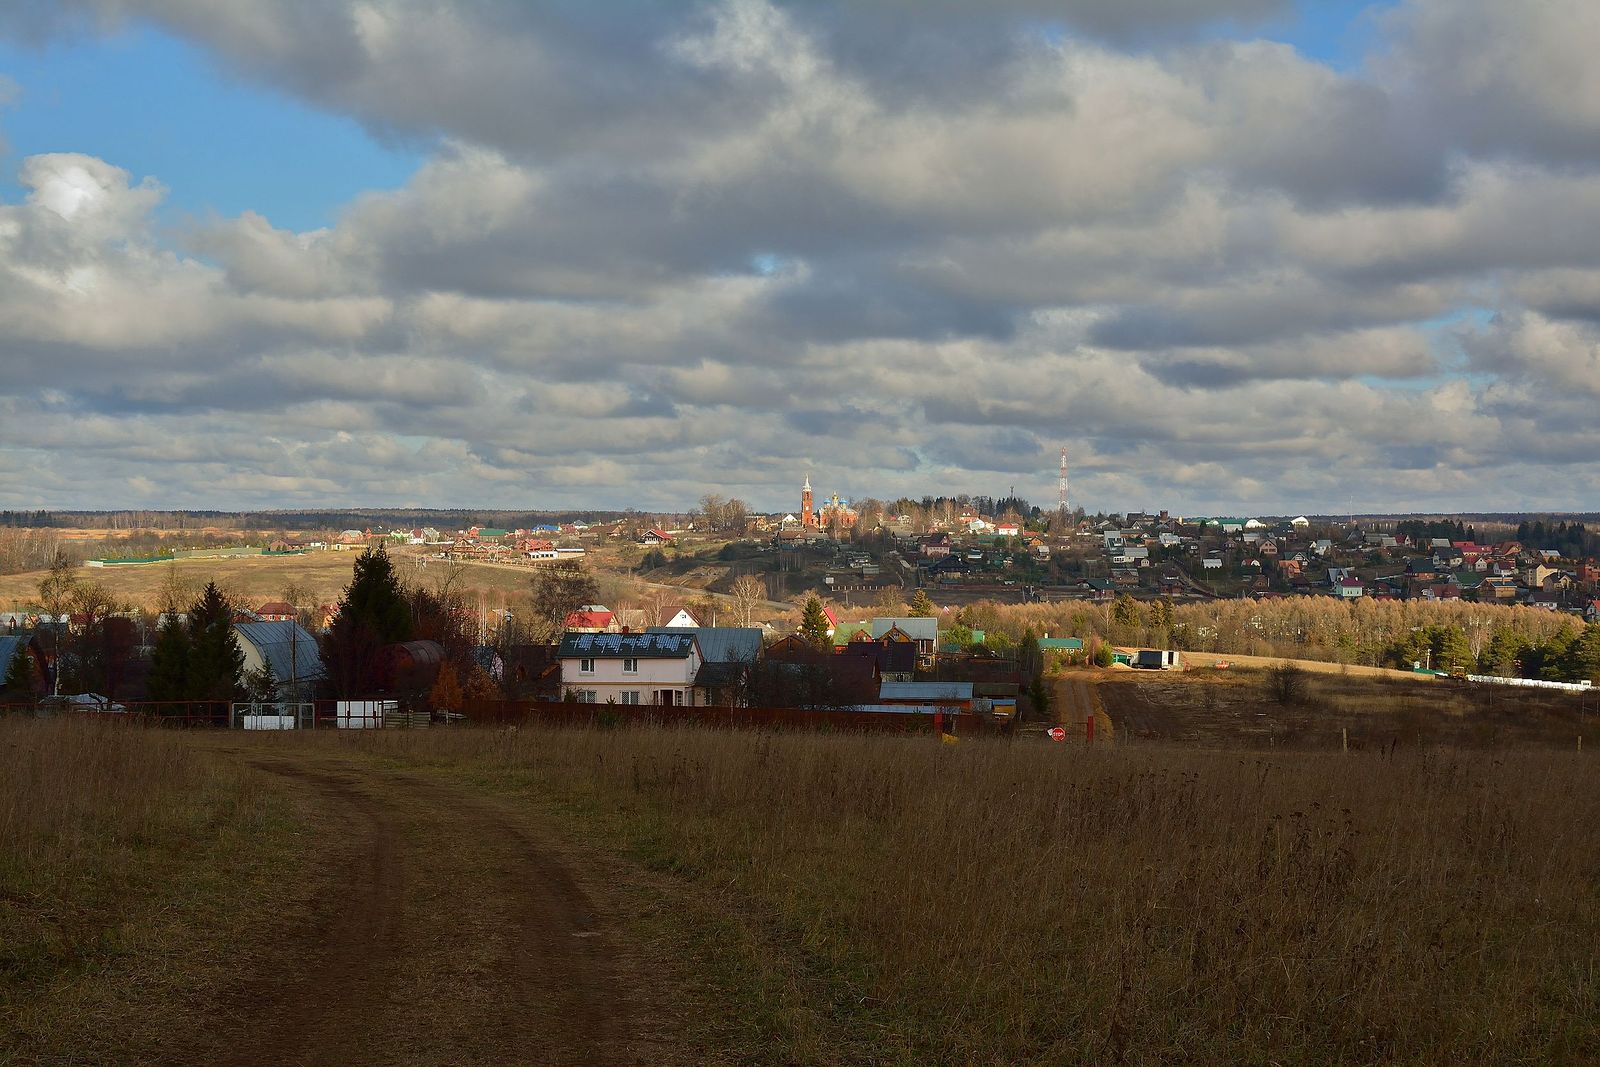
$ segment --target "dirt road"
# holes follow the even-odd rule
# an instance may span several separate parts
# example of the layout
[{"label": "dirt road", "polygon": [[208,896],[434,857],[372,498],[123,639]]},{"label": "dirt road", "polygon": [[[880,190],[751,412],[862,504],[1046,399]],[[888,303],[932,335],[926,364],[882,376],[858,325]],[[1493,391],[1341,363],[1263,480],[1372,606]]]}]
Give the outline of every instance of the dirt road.
[{"label": "dirt road", "polygon": [[1095,720],[1095,742],[1105,742],[1113,740],[1112,724],[1105,711],[1097,692],[1098,683],[1094,675],[1070,674],[1055,682],[1055,722],[1067,730],[1069,739],[1082,742],[1087,737],[1086,722],[1092,716]]},{"label": "dirt road", "polygon": [[242,1064],[648,1063],[668,1058],[631,1024],[631,992],[640,987],[617,934],[595,903],[563,845],[529,815],[423,775],[410,775],[339,755],[253,745],[240,758],[283,781],[304,802],[325,847],[306,910],[281,925],[276,943],[248,952],[239,985],[224,995],[208,1061]]}]

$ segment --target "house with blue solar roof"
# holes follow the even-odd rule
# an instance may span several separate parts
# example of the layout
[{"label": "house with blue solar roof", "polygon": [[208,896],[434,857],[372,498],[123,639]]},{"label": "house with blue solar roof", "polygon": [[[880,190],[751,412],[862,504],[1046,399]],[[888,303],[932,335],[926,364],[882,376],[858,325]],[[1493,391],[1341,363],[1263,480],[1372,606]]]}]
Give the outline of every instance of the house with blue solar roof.
[{"label": "house with blue solar roof", "polygon": [[615,703],[621,705],[685,705],[694,704],[694,687],[705,660],[695,633],[683,630],[622,633],[583,633],[567,631],[558,649],[563,691],[586,703]]}]

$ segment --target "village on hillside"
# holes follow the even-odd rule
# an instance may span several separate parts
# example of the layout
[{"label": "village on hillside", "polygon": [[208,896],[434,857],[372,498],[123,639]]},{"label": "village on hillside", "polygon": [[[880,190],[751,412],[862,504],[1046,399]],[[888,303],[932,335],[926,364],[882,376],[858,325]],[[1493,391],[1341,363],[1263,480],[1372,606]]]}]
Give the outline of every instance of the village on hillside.
[{"label": "village on hillside", "polygon": [[[1001,724],[1044,709],[1046,667],[1103,658],[1107,665],[1181,667],[1184,630],[1170,625],[1176,608],[1229,600],[1498,605],[1571,616],[1575,625],[1600,621],[1600,576],[1595,537],[1578,523],[1525,523],[1491,538],[1450,520],[1336,520],[1293,517],[1181,517],[1165,512],[1086,516],[1080,511],[1042,511],[1016,499],[962,498],[852,504],[835,495],[818,503],[806,478],[793,512],[754,515],[740,501],[708,496],[687,513],[441,530],[430,526],[281,532],[255,543],[173,547],[147,555],[106,555],[52,570],[60,587],[0,615],[0,648],[8,700],[68,701],[88,707],[205,699],[303,701],[360,696],[448,714],[495,699],[643,706],[845,709],[888,714],[965,714]],[[334,552],[367,559],[377,548],[411,596],[435,598],[411,609],[419,621],[384,636],[356,679],[332,670],[325,661],[340,626],[341,601],[292,587],[285,596],[228,602],[227,621],[243,654],[238,685],[209,695],[161,680],[161,636],[194,615],[186,602],[140,607],[118,602],[108,584],[128,569],[195,567],[247,560],[269,563]],[[981,605],[1074,604],[1114,622],[1146,617],[1166,623],[1136,631],[1154,646],[1101,642],[1095,633],[985,627]],[[1481,650],[1437,664],[1420,644],[1413,666],[1471,673]],[[488,576],[511,583],[494,596],[474,584]]]}]

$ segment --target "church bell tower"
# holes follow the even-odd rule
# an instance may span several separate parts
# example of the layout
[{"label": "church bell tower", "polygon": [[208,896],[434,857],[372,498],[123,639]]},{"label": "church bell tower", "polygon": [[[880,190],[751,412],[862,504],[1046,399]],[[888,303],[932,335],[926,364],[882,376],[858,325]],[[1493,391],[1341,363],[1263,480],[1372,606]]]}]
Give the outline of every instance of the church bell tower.
[{"label": "church bell tower", "polygon": [[801,520],[803,526],[810,527],[815,525],[816,519],[813,503],[813,492],[809,480],[809,474],[807,474],[801,492]]}]

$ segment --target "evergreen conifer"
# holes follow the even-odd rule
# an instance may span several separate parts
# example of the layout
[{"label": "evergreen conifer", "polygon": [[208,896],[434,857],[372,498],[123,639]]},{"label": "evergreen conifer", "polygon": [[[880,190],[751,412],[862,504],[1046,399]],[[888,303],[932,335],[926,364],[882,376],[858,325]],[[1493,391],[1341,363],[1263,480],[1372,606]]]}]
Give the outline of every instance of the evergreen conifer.
[{"label": "evergreen conifer", "polygon": [[7,700],[11,702],[30,703],[36,701],[39,696],[31,658],[24,645],[19,645],[9,664],[0,687],[4,692]]},{"label": "evergreen conifer", "polygon": [[242,678],[245,658],[233,628],[231,609],[214,582],[210,582],[188,615],[189,647],[186,692],[187,699],[231,702],[239,700],[243,694]]},{"label": "evergreen conifer", "polygon": [[812,596],[806,604],[800,629],[801,636],[814,646],[820,649],[828,647],[830,640],[828,633],[828,622],[819,598]]},{"label": "evergreen conifer", "polygon": [[151,659],[151,670],[148,680],[148,695],[152,701],[179,701],[187,698],[190,649],[190,640],[185,618],[170,614],[162,623]]},{"label": "evergreen conifer", "polygon": [[355,561],[353,576],[338,605],[336,617],[322,643],[322,656],[328,680],[335,696],[345,698],[368,695],[382,688],[380,654],[383,647],[410,639],[413,617],[389,556],[381,545],[367,550]]}]

